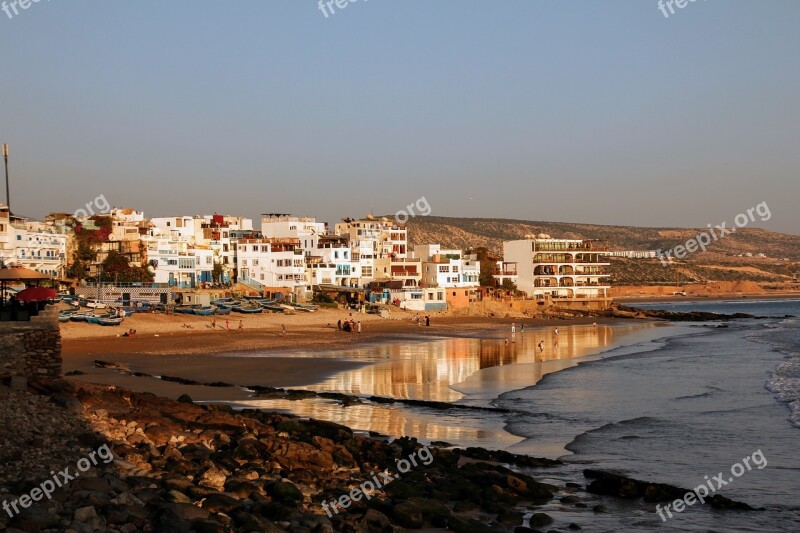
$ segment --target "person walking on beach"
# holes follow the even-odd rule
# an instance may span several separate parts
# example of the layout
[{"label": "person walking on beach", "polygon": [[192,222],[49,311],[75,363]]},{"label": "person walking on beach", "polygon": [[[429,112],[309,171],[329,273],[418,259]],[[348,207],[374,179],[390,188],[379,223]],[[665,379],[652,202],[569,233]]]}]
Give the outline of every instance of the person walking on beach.
[{"label": "person walking on beach", "polygon": [[230,321],[228,320],[226,320],[225,328],[226,330],[230,330]]},{"label": "person walking on beach", "polygon": [[511,328],[511,335],[512,343],[515,343],[516,327],[515,323],[512,323]]},{"label": "person walking on beach", "polygon": [[426,327],[429,327],[430,325],[430,319],[429,315],[426,315],[425,318],[425,323]]},{"label": "person walking on beach", "polygon": [[538,347],[541,354],[544,350],[544,341],[542,340],[541,339],[538,345]]},{"label": "person walking on beach", "polygon": [[359,320],[357,323],[357,332],[360,334],[362,332],[362,328],[361,323]]},{"label": "person walking on beach", "polygon": [[282,328],[281,335],[285,335],[287,334],[287,330],[284,324],[282,324]]},{"label": "person walking on beach", "polygon": [[243,325],[243,321],[241,320],[240,319],[239,324],[237,331],[239,332],[243,332],[244,330]]},{"label": "person walking on beach", "polygon": [[337,328],[340,332],[342,329],[342,321],[340,318],[337,323]]},{"label": "person walking on beach", "polygon": [[520,331],[521,335],[524,334],[524,323],[521,323],[520,327]]}]

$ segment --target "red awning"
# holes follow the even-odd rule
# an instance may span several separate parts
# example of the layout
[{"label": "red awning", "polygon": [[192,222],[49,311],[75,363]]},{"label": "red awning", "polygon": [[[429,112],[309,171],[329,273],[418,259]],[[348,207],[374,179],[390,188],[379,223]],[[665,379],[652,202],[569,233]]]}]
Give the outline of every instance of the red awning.
[{"label": "red awning", "polygon": [[31,287],[18,292],[15,298],[19,301],[28,302],[37,302],[48,301],[56,298],[58,295],[57,291],[53,289],[42,287]]}]

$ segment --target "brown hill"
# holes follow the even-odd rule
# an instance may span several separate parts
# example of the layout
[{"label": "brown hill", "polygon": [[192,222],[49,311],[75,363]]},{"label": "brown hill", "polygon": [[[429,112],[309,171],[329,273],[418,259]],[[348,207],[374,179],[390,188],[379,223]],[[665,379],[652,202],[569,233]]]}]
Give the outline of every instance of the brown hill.
[{"label": "brown hill", "polygon": [[[616,285],[649,285],[653,284],[676,285],[684,283],[728,282],[789,283],[800,277],[800,236],[755,228],[742,228],[709,246],[708,252],[691,254],[686,260],[666,268],[657,260],[627,259],[611,259],[612,283]],[[502,254],[502,241],[520,239],[527,235],[544,233],[556,238],[573,238],[600,239],[608,242],[611,250],[668,250],[692,238],[705,229],[677,228],[658,228],[515,220],[509,219],[453,218],[428,216],[412,218],[408,223],[410,244],[437,243],[447,247],[466,248],[486,247],[497,255]],[[737,257],[749,253],[755,256],[762,253],[768,257]]]}]

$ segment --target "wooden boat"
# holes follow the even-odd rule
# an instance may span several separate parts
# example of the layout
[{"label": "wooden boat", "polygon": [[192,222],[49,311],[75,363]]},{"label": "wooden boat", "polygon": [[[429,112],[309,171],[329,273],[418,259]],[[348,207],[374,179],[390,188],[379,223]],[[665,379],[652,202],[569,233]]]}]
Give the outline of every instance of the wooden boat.
[{"label": "wooden boat", "polygon": [[243,305],[239,306],[233,307],[233,311],[246,314],[252,314],[261,313],[264,311],[260,306]]},{"label": "wooden boat", "polygon": [[75,322],[86,322],[88,318],[92,316],[86,313],[75,313],[69,317],[70,321]]},{"label": "wooden boat", "polygon": [[63,311],[59,312],[59,322],[64,323],[69,322],[71,318],[75,313],[74,311]]},{"label": "wooden boat", "polygon": [[232,309],[229,307],[218,306],[215,310],[214,308],[214,314],[217,315],[230,315]]},{"label": "wooden boat", "polygon": [[123,317],[114,318],[108,317],[110,318],[101,317],[103,318],[98,318],[98,323],[102,326],[119,326],[123,321]]},{"label": "wooden boat", "polygon": [[264,309],[269,311],[276,312],[284,312],[285,308],[281,305],[273,304],[269,305],[264,306]]},{"label": "wooden boat", "polygon": [[214,309],[211,307],[199,307],[201,308],[196,308],[193,310],[195,315],[202,316],[210,316],[214,314]]}]

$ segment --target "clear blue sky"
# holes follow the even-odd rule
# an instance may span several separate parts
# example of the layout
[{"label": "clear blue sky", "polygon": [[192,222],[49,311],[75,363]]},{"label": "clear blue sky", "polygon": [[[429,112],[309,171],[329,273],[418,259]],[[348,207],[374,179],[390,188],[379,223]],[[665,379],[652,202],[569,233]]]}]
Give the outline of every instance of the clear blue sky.
[{"label": "clear blue sky", "polygon": [[665,19],[654,0],[573,1],[361,0],[325,19],[314,0],[119,2],[43,0],[10,19],[0,11],[0,142],[11,143],[12,209],[34,217],[56,210],[73,211],[102,193],[115,205],[140,208],[150,217],[170,214],[290,212],[332,221],[369,212],[392,213],[425,195],[434,215],[496,217],[608,224],[699,227],[725,220],[765,200],[774,215],[765,227],[800,234],[800,33],[798,0],[699,0]]}]

